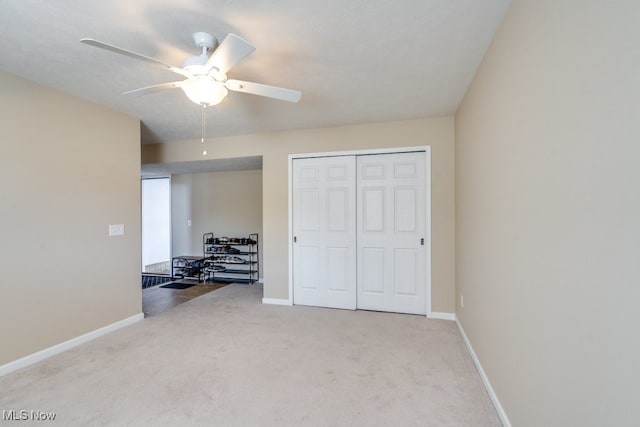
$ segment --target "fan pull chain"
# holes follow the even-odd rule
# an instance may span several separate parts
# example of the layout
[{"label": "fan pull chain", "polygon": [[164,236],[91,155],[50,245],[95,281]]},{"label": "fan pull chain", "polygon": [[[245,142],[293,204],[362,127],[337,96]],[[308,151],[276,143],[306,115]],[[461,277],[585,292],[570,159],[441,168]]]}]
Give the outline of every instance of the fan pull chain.
[{"label": "fan pull chain", "polygon": [[203,150],[201,155],[206,156],[207,152],[205,146],[205,142],[206,122],[206,113],[205,115],[206,104],[202,104],[202,136],[201,141]]}]

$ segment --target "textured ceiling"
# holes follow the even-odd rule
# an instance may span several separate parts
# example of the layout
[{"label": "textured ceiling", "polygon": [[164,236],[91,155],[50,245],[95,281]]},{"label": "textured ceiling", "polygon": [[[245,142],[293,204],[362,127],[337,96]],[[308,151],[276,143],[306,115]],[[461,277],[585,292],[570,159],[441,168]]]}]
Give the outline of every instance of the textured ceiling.
[{"label": "textured ceiling", "polygon": [[213,137],[447,115],[455,112],[507,8],[509,0],[348,0],[301,1],[297,0],[75,0],[53,1],[31,0],[3,0],[0,5],[0,69],[134,116],[142,121],[142,142],[165,142],[200,138],[200,108],[189,101],[181,90],[177,89],[135,98],[120,95],[123,91],[181,79],[177,75],[152,65],[79,43],[82,37],[95,38],[180,67],[185,58],[199,54],[191,35],[197,31],[211,32],[221,41],[231,31],[255,45],[257,50],[227,73],[230,78],[253,81],[300,90],[303,94],[300,102],[295,104],[233,92],[220,104],[207,110],[207,137]]}]

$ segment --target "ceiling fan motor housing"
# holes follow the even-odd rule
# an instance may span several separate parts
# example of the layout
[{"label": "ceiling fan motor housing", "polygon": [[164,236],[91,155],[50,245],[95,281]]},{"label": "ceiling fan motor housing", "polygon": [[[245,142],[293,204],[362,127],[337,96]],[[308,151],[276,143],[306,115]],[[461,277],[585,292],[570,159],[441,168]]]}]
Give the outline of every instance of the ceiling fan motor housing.
[{"label": "ceiling fan motor housing", "polygon": [[203,55],[191,57],[186,59],[183,64],[183,68],[188,71],[194,75],[206,75],[208,71],[205,66],[208,59],[208,55],[204,54]]}]

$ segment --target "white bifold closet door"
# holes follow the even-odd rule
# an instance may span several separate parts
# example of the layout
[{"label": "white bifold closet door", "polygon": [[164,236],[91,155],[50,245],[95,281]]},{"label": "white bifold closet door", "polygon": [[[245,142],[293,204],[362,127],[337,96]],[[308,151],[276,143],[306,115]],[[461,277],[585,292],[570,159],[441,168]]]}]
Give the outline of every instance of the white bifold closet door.
[{"label": "white bifold closet door", "polygon": [[364,309],[419,314],[426,314],[426,279],[427,257],[425,242],[426,234],[425,152],[383,154],[293,159],[293,304],[350,309]]},{"label": "white bifold closet door", "polygon": [[366,155],[357,157],[357,238],[358,242],[357,265],[357,307],[363,309],[418,314],[426,314],[426,270],[427,266],[426,239],[426,169],[424,152]]},{"label": "white bifold closet door", "polygon": [[356,309],[356,238],[355,157],[351,156],[298,159],[293,160],[293,231],[294,235],[293,258],[294,304],[349,309]]}]

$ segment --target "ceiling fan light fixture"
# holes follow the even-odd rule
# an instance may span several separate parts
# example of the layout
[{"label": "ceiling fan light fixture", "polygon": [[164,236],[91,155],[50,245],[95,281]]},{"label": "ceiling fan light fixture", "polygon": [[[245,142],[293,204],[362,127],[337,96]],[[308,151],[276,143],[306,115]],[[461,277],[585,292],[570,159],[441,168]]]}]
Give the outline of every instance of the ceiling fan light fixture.
[{"label": "ceiling fan light fixture", "polygon": [[199,76],[194,78],[186,80],[181,84],[181,87],[188,98],[193,102],[199,105],[203,105],[210,106],[218,104],[227,96],[228,92],[224,84],[209,77]]},{"label": "ceiling fan light fixture", "polygon": [[125,95],[139,96],[163,90],[181,87],[188,98],[193,102],[204,107],[219,104],[227,95],[229,90],[297,103],[301,97],[300,91],[271,86],[259,83],[236,80],[228,80],[226,74],[233,66],[255,50],[254,46],[235,34],[229,33],[219,45],[212,35],[202,32],[194,33],[194,41],[201,50],[201,54],[187,59],[181,69],[153,58],[90,38],[82,38],[81,42],[89,45],[159,66],[186,78],[186,80],[158,84],[124,92]]}]

